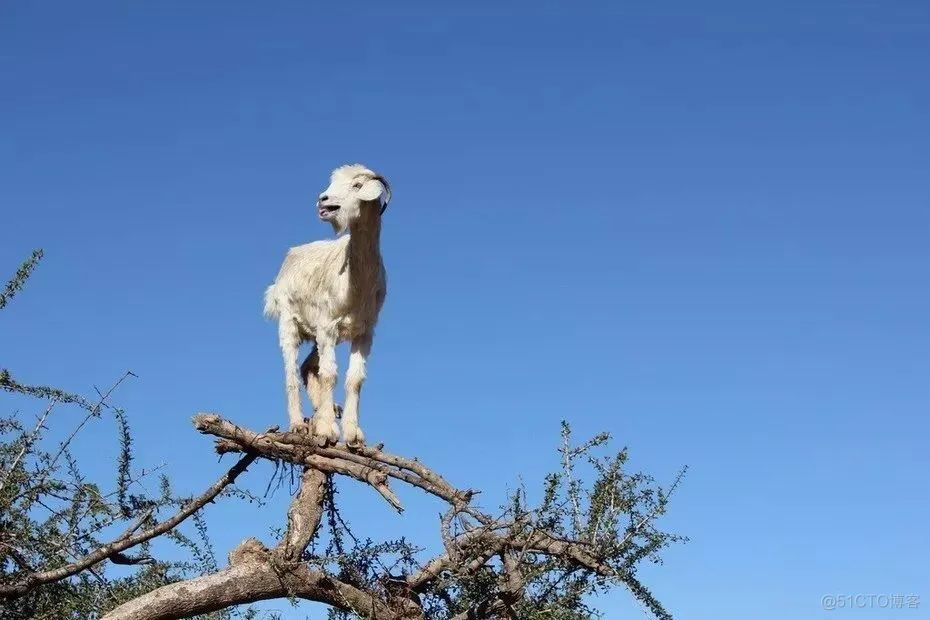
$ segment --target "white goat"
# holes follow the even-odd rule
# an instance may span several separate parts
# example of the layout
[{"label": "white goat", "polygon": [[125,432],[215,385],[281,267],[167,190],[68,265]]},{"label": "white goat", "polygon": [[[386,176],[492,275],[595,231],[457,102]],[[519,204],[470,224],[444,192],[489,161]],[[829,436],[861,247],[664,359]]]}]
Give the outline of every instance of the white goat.
[{"label": "white goat", "polygon": [[[373,331],[386,295],[386,275],[380,252],[381,216],[390,199],[390,189],[386,180],[366,167],[359,164],[343,166],[333,171],[329,187],[320,195],[317,204],[320,220],[331,223],[338,236],[335,240],[318,241],[290,249],[275,281],[265,292],[265,316],[279,320],[279,339],[284,358],[287,404],[291,429],[304,428],[298,385],[302,376],[315,411],[311,431],[320,444],[337,443],[339,436],[333,394],[337,378],[335,351],[336,344],[350,339],[351,348],[345,386],[346,400],[342,418],[344,439],[349,447],[364,445],[364,436],[358,425],[359,394],[366,375],[366,363],[372,345]],[[314,341],[314,348],[298,370],[297,357],[300,344]]]}]

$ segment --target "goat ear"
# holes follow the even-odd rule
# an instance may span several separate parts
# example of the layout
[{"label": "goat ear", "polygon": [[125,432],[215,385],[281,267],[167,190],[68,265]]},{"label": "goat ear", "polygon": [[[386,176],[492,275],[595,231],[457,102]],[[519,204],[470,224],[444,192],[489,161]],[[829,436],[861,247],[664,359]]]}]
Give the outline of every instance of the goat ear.
[{"label": "goat ear", "polygon": [[371,201],[378,200],[380,197],[384,202],[385,192],[385,188],[381,181],[377,179],[370,179],[361,187],[358,194],[360,199],[366,201]]}]

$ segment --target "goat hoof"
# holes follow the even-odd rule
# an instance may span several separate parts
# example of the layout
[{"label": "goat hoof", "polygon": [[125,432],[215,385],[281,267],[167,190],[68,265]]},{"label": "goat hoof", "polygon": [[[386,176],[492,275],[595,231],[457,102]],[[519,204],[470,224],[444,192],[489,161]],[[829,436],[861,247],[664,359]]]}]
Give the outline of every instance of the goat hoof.
[{"label": "goat hoof", "polygon": [[365,443],[364,435],[360,428],[356,427],[353,429],[345,429],[344,436],[345,434],[345,442],[348,448],[353,449],[358,449],[364,447]]},{"label": "goat hoof", "polygon": [[291,423],[289,428],[290,432],[301,434],[310,434],[311,431],[310,420],[305,418],[302,422],[296,423]]},{"label": "goat hoof", "polygon": [[335,446],[337,442],[332,440],[331,438],[319,435],[314,435],[313,439],[318,447],[322,448],[326,448],[331,446]]},{"label": "goat hoof", "polygon": [[316,443],[321,447],[326,447],[329,445],[334,445],[338,442],[339,436],[339,430],[338,426],[334,420],[326,421],[315,419],[313,425],[313,433]]}]

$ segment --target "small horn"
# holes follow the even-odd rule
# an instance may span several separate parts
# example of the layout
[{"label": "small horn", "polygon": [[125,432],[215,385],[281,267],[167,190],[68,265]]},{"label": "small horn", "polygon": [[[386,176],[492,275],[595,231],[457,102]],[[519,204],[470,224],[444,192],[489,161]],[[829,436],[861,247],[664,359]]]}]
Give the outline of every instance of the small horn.
[{"label": "small horn", "polygon": [[384,213],[392,196],[392,192],[389,184],[383,176],[379,175],[375,175],[372,180],[377,180],[381,182],[384,186],[387,194],[384,202],[381,209],[380,214],[381,216]]}]

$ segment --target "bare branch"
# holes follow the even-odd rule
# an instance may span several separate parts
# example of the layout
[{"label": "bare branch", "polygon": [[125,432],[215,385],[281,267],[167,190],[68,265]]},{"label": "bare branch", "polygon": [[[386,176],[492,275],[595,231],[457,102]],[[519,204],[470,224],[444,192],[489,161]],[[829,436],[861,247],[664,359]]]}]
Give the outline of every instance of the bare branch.
[{"label": "bare branch", "polygon": [[455,488],[440,476],[418,461],[383,452],[377,449],[365,448],[354,451],[342,446],[321,448],[309,437],[295,433],[256,433],[238,426],[214,414],[200,414],[194,417],[194,426],[201,432],[219,437],[216,448],[219,453],[234,452],[252,452],[269,459],[278,459],[304,466],[309,466],[330,473],[338,473],[352,477],[375,488],[396,510],[402,510],[400,502],[388,485],[387,478],[394,478],[420,488],[452,504],[467,504],[473,495],[472,491],[462,491]]},{"label": "bare branch", "polygon": [[254,558],[216,573],[164,586],[120,606],[104,616],[101,620],[164,620],[184,618],[220,610],[237,605],[263,600],[293,596],[302,599],[324,603],[341,610],[354,612],[365,618],[376,618],[380,620],[404,620],[422,617],[422,612],[411,600],[399,599],[390,605],[376,596],[301,564],[295,564],[285,567],[275,566],[273,562]]},{"label": "bare branch", "polygon": [[285,535],[278,545],[279,552],[286,560],[298,560],[317,531],[323,514],[323,502],[326,491],[326,475],[321,471],[309,467],[304,469],[301,481],[301,486],[288,511],[288,523]]}]

